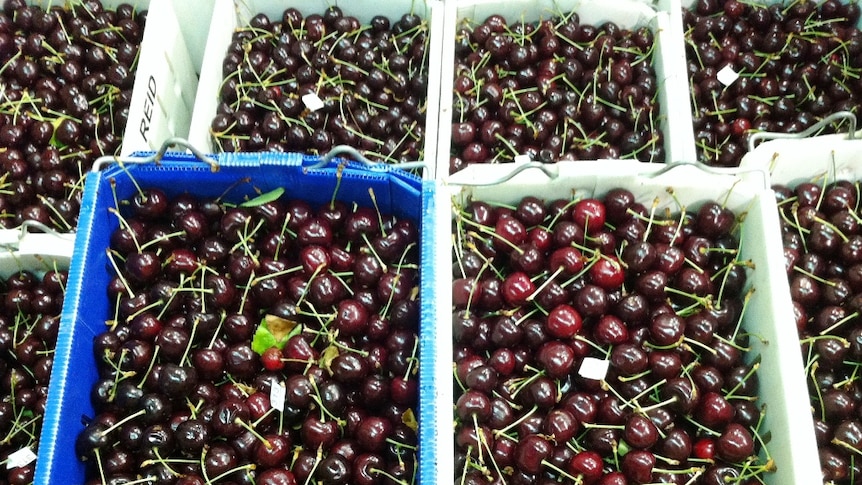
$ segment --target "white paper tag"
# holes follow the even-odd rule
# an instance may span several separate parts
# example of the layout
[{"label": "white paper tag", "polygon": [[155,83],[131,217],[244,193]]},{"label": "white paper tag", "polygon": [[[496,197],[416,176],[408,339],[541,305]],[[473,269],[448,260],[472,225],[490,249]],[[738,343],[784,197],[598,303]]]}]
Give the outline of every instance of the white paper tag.
[{"label": "white paper tag", "polygon": [[529,156],[525,154],[519,154],[521,155],[516,155],[514,158],[514,162],[517,163],[528,163],[532,161],[530,157],[531,156]]},{"label": "white paper tag", "polygon": [[729,86],[739,78],[739,74],[728,64],[717,72],[717,78],[719,82],[726,86]]},{"label": "white paper tag", "polygon": [[318,97],[316,93],[310,93],[302,96],[302,100],[307,109],[313,112],[318,110],[324,107],[324,102]]},{"label": "white paper tag", "polygon": [[37,455],[28,447],[25,447],[9,455],[7,459],[6,468],[9,469],[21,467],[28,465],[37,459]]},{"label": "white paper tag", "polygon": [[280,412],[284,412],[284,404],[286,395],[286,391],[284,383],[277,382],[274,378],[271,385],[270,400],[270,406]]},{"label": "white paper tag", "polygon": [[608,360],[586,357],[585,356],[578,371],[579,375],[587,379],[604,380],[607,374],[609,367],[609,362]]}]

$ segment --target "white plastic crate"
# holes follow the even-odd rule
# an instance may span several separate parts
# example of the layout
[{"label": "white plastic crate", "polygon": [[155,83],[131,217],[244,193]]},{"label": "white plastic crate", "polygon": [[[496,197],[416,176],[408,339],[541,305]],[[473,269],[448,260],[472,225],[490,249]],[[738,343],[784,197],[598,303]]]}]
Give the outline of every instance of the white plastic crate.
[{"label": "white plastic crate", "polygon": [[686,138],[676,135],[685,129],[683,116],[688,112],[688,102],[678,94],[686,87],[684,56],[681,39],[681,19],[674,18],[679,10],[679,0],[661,0],[655,3],[636,0],[542,0],[538,1],[526,0],[505,1],[501,0],[462,0],[446,3],[446,19],[443,37],[443,60],[441,72],[440,119],[438,178],[448,178],[451,141],[451,131],[454,73],[454,58],[455,36],[465,20],[481,22],[493,14],[503,15],[508,22],[533,22],[574,11],[579,15],[581,23],[597,25],[609,21],[617,23],[620,27],[631,29],[647,26],[653,31],[655,44],[653,63],[656,74],[659,107],[658,122],[664,136],[664,145],[667,162],[682,160],[685,155]]},{"label": "white plastic crate", "polygon": [[[40,279],[49,271],[66,271],[70,268],[74,239],[71,234],[42,233],[29,232],[25,226],[18,230],[10,230],[9,233],[17,233],[14,241],[0,241],[0,280],[4,281],[11,276],[19,272],[24,271],[31,273]],[[43,443],[40,436],[39,438],[39,448]],[[36,467],[39,463],[37,454]],[[44,424],[44,416],[42,416],[42,424]],[[38,452],[34,448],[32,452]]]},{"label": "white plastic crate", "polygon": [[[127,124],[122,143],[121,155],[125,156],[134,152],[157,150],[167,138],[188,136],[193,106],[197,88],[197,76],[201,69],[209,22],[197,22],[199,18],[209,19],[214,5],[210,0],[101,0],[105,9],[115,9],[122,4],[131,4],[137,11],[148,10],[147,22],[140,48]],[[0,229],[0,245],[17,240],[19,229]],[[48,8],[57,3],[49,0],[28,0],[28,4]]]},{"label": "white plastic crate", "polygon": [[[623,187],[633,192],[637,201],[661,200],[658,209],[678,207],[665,189],[672,186],[679,203],[692,208],[709,199],[721,201],[737,214],[746,213],[741,236],[741,260],[752,260],[756,268],[749,277],[748,283],[756,289],[744,314],[743,327],[764,340],[753,338],[751,356],[760,354],[759,383],[760,402],[768,405],[763,429],[772,433],[768,448],[778,470],[763,477],[769,485],[807,485],[821,483],[820,468],[808,401],[799,397],[799,390],[805,388],[803,365],[795,332],[787,330],[786,325],[794,320],[788,300],[778,217],[772,192],[764,189],[762,173],[733,174],[707,173],[692,165],[678,165],[671,169],[658,164],[644,164],[628,161],[565,162],[541,166],[546,173],[534,169],[525,170],[506,182],[493,185],[472,187],[458,184],[479,184],[501,179],[512,171],[512,165],[489,165],[469,167],[453,175],[440,193],[442,197],[437,217],[440,221],[452,219],[452,203],[445,200],[463,201],[471,199],[514,205],[524,196],[531,195],[547,200],[572,197],[572,190],[584,197],[601,196],[612,188]],[[451,271],[441,271],[437,300],[439,348],[452,348],[451,309]],[[441,477],[454,477],[451,461],[444,458],[454,455],[454,440],[439,440],[438,451],[441,465],[437,475]],[[452,247],[452,228],[439,223],[436,236],[440,247]],[[441,357],[436,370],[439,379],[452,379],[452,364]],[[439,423],[454,422],[453,409],[440,405]],[[441,402],[454,402],[451,386],[438,386]],[[451,254],[436,254],[438,267],[451,268]]]},{"label": "white plastic crate", "polygon": [[433,178],[436,155],[436,145],[439,109],[439,78],[435,73],[441,58],[440,40],[443,28],[443,2],[435,0],[394,0],[383,2],[372,0],[335,1],[321,0],[215,0],[211,23],[199,83],[199,87],[192,118],[189,139],[192,144],[207,152],[215,152],[209,127],[216,114],[220,88],[223,79],[222,64],[235,29],[248,24],[251,18],[258,13],[266,14],[272,20],[280,19],[286,8],[297,8],[305,15],[316,13],[321,14],[330,6],[339,6],[346,15],[354,16],[365,25],[376,15],[385,15],[393,22],[407,13],[413,13],[429,21],[428,70],[428,90],[425,126],[424,161],[428,167],[425,172],[425,178]]},{"label": "white plastic crate", "polygon": [[14,273],[21,270],[30,271],[37,275],[41,275],[50,270],[54,269],[67,270],[70,266],[74,243],[74,235],[31,231],[27,226],[9,232],[15,234],[14,240],[0,242],[0,278],[5,278]]},{"label": "white plastic crate", "polygon": [[842,179],[855,180],[862,178],[862,142],[861,133],[854,134],[853,140],[845,133],[794,139],[776,139],[761,143],[743,157],[740,168],[766,171],[769,175],[770,183],[794,186],[800,183],[819,180],[827,183]]},{"label": "white plastic crate", "polygon": [[[694,161],[698,160],[693,124],[690,83],[686,73],[686,69],[684,29],[682,18],[682,9],[694,9],[698,0],[671,0],[681,5],[674,12],[680,12],[673,17],[672,22],[674,30],[678,32],[680,52],[683,57],[682,72],[684,77],[685,109],[678,113],[679,119],[677,123],[677,134],[679,139],[680,157],[675,161]],[[775,4],[782,4],[787,5],[795,2],[783,2],[779,0],[752,0],[743,2],[750,6],[767,6]],[[838,0],[843,4],[850,3],[854,0]],[[862,28],[862,17],[855,27]],[[749,146],[744,146],[742,150],[749,151]],[[814,2],[819,6],[822,2]],[[743,156],[743,160],[747,157],[747,153]]]},{"label": "white plastic crate", "polygon": [[[148,9],[147,24],[141,46],[129,114],[121,151],[121,157],[139,151],[156,150],[167,138],[188,136],[200,70],[202,66],[208,23],[200,19],[209,19],[213,8],[213,2],[209,0],[154,0],[130,3]],[[122,4],[121,0],[105,1],[106,7],[111,3]]]}]

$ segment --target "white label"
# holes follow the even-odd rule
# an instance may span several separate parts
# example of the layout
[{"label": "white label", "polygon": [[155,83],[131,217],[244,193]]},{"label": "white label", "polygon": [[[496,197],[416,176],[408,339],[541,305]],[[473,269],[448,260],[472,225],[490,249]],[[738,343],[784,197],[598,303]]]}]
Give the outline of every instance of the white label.
[{"label": "white label", "polygon": [[25,447],[9,455],[7,460],[6,467],[8,469],[16,468],[26,466],[36,460],[37,456],[29,447]]},{"label": "white label", "polygon": [[525,154],[519,154],[521,155],[516,155],[514,158],[514,162],[517,163],[528,163],[532,161],[530,157],[531,156],[529,156]]},{"label": "white label", "polygon": [[324,107],[323,101],[314,93],[310,93],[302,96],[301,98],[307,109],[313,112],[318,110]]},{"label": "white label", "polygon": [[730,65],[727,65],[717,72],[717,78],[723,85],[728,86],[734,82],[738,79],[739,75]]},{"label": "white label", "polygon": [[286,395],[286,391],[284,383],[275,381],[275,378],[271,384],[270,401],[271,407],[283,413],[284,408],[284,404]]},{"label": "white label", "polygon": [[604,380],[607,374],[609,367],[609,362],[608,360],[585,357],[582,362],[578,371],[579,375],[587,379]]}]

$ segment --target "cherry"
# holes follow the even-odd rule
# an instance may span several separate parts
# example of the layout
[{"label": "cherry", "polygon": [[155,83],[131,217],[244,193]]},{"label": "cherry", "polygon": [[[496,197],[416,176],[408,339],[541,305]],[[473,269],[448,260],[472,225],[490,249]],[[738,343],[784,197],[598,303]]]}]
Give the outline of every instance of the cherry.
[{"label": "cherry", "polygon": [[607,290],[613,290],[620,287],[623,283],[625,279],[625,275],[623,270],[623,266],[617,258],[612,256],[601,256],[590,268],[589,273],[591,281],[596,285]]},{"label": "cherry", "polygon": [[630,445],[636,448],[646,449],[650,448],[658,441],[659,437],[658,431],[650,419],[642,415],[632,414],[626,421],[623,436],[626,442]]},{"label": "cherry", "polygon": [[152,283],[159,275],[161,271],[161,264],[159,258],[155,253],[146,251],[130,254],[125,261],[125,268],[129,275],[135,282],[143,284]]},{"label": "cherry", "polygon": [[551,337],[565,339],[574,337],[580,330],[583,324],[583,321],[579,313],[572,307],[566,304],[555,307],[548,315],[546,325],[546,330]]},{"label": "cherry", "polygon": [[715,443],[715,450],[719,457],[730,462],[739,462],[749,457],[754,451],[754,441],[749,431],[744,427],[737,423],[731,423],[726,427],[724,431]]},{"label": "cherry", "polygon": [[536,359],[549,376],[556,379],[565,379],[567,375],[571,372],[575,359],[575,354],[571,347],[565,343],[557,340],[553,340],[546,343],[539,349]]},{"label": "cherry", "polygon": [[735,412],[733,406],[723,397],[715,392],[706,392],[702,398],[696,410],[698,421],[711,428],[720,428],[727,424],[733,419]]},{"label": "cherry", "polygon": [[527,274],[522,272],[516,272],[511,274],[504,280],[502,288],[502,295],[507,304],[514,306],[520,306],[526,304],[529,298],[535,291],[536,287]]},{"label": "cherry", "polygon": [[588,235],[593,235],[602,229],[604,225],[606,217],[606,210],[604,205],[599,199],[582,199],[576,203],[572,209],[572,220],[584,228]]},{"label": "cherry", "polygon": [[598,453],[590,451],[583,451],[578,453],[573,457],[568,466],[569,473],[576,477],[581,476],[586,483],[594,483],[602,476],[603,466],[601,457]]},{"label": "cherry", "polygon": [[334,444],[338,436],[338,424],[333,420],[322,420],[312,415],[307,417],[302,423],[300,434],[303,443],[308,447],[316,449],[321,446],[328,448]]}]

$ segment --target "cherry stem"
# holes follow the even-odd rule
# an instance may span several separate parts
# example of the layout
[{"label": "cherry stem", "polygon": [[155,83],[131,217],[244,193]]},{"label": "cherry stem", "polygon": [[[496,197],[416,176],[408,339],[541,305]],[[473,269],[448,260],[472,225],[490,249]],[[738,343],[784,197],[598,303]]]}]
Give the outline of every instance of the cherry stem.
[{"label": "cherry stem", "polygon": [[195,338],[196,332],[200,321],[200,317],[196,315],[192,322],[191,335],[190,333],[189,341],[179,362],[181,366],[182,364],[187,361],[188,355],[190,351]]},{"label": "cherry stem", "polygon": [[122,216],[118,210],[112,207],[108,209],[109,213],[114,214],[118,219],[119,223],[123,228],[123,229],[128,231],[139,254],[142,250],[141,246],[138,241],[135,233],[128,224],[126,220]]},{"label": "cherry stem", "polygon": [[686,337],[684,337],[684,348],[693,350],[690,346],[696,346],[705,351],[709,352],[713,355],[717,355],[718,351],[713,348],[702,342]]},{"label": "cherry stem", "polygon": [[[172,291],[167,301],[162,303],[163,305],[157,317],[157,318],[161,320],[173,301],[176,296],[177,292]],[[185,275],[181,273],[180,278],[179,288],[183,286],[187,280]]]},{"label": "cherry stem", "polygon": [[322,458],[322,450],[323,446],[322,444],[318,446],[314,463],[304,484],[304,485],[308,485],[314,474]]},{"label": "cherry stem", "polygon": [[756,362],[748,371],[744,377],[725,395],[725,399],[732,399],[735,395],[736,391],[738,391],[743,385],[760,367],[760,363]]},{"label": "cherry stem", "polygon": [[147,412],[142,409],[122,419],[113,425],[106,429],[99,434],[103,437],[106,436],[126,423],[136,418],[145,414]]},{"label": "cherry stem", "polygon": [[177,478],[183,476],[181,474],[169,466],[169,463],[188,463],[193,464],[198,463],[194,460],[176,459],[166,459],[162,457],[157,447],[153,447],[153,450],[156,456],[157,460],[146,460],[141,464],[141,468],[148,466],[143,463],[152,462],[148,464],[158,463],[164,466],[168,471],[172,475]]},{"label": "cherry stem", "polygon": [[[248,295],[252,288],[255,283],[256,277],[253,270],[249,275],[248,280],[243,290],[243,296],[241,300],[238,313],[242,314],[244,310],[245,304],[248,300]],[[216,336],[214,335],[213,340]],[[210,349],[212,346],[211,342]]]},{"label": "cherry stem", "polygon": [[130,298],[134,298],[135,296],[130,286],[120,270],[114,258],[115,251],[111,249],[106,249],[106,253],[109,261],[116,273],[118,278],[122,281],[123,286]]},{"label": "cherry stem", "polygon": [[560,474],[560,476],[572,481],[574,485],[581,485],[583,482],[583,475],[581,474],[575,476],[558,467],[552,463],[546,460],[542,460],[541,464],[551,469]]},{"label": "cherry stem", "polygon": [[[407,245],[402,253],[398,263],[396,267],[398,269],[402,268],[405,260],[409,252],[416,244],[412,242]],[[388,313],[395,296],[396,291],[391,291],[387,303],[381,311],[381,316],[386,316]],[[401,280],[402,275],[401,271],[395,274],[395,279],[392,283],[392,288],[395,288]]]},{"label": "cherry stem", "polygon": [[[491,431],[495,438],[506,434],[507,431],[516,427],[526,420],[534,413],[538,410],[538,406],[534,405],[531,409],[517,420],[511,423],[507,426],[501,429]],[[514,441],[518,441],[515,438]]]},{"label": "cherry stem", "polygon": [[243,420],[238,417],[234,419],[234,423],[240,426],[245,429],[262,442],[268,450],[273,448],[271,442],[258,433],[255,428],[247,423]]},{"label": "cherry stem", "polygon": [[[418,363],[418,359],[416,357],[419,345],[419,339],[415,339],[411,356],[408,362],[408,367],[405,373],[404,378],[406,382],[409,378],[410,374],[414,372],[414,364]],[[366,354],[367,357],[367,351]]]},{"label": "cherry stem", "polygon": [[165,304],[164,300],[159,299],[141,308],[135,312],[129,315],[126,319],[126,323],[130,322],[139,316],[147,312],[152,309],[160,306]]},{"label": "cherry stem", "polygon": [[[742,308],[739,312],[739,317],[736,321],[736,326],[733,330],[733,332],[730,337],[730,341],[736,342],[736,338],[739,333],[740,328],[742,328],[742,320],[745,315],[745,311],[748,310],[748,305],[750,301],[751,303],[751,298],[754,294],[754,287],[745,292],[745,295],[742,299]],[[721,304],[721,300],[719,300],[719,305]]]},{"label": "cherry stem", "polygon": [[239,466],[231,470],[226,471],[219,475],[215,477],[210,481],[206,483],[219,483],[220,480],[234,473],[245,470],[256,470],[257,465],[253,463],[249,463],[244,465]]},{"label": "cherry stem", "polygon": [[156,345],[154,351],[153,357],[151,360],[148,368],[144,375],[142,380],[140,382],[137,387],[142,390],[145,382],[149,376],[152,370],[160,350],[160,346]]},{"label": "cherry stem", "polygon": [[561,265],[539,286],[536,289],[532,294],[528,296],[526,300],[529,302],[533,301],[538,294],[546,288],[549,284],[553,282],[554,278],[564,271],[564,267]]}]

